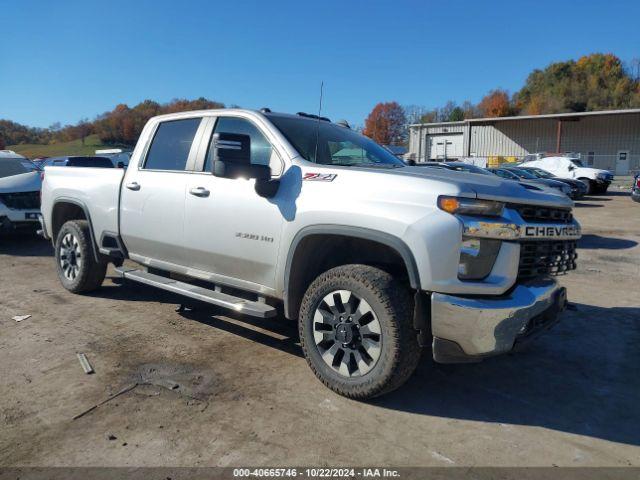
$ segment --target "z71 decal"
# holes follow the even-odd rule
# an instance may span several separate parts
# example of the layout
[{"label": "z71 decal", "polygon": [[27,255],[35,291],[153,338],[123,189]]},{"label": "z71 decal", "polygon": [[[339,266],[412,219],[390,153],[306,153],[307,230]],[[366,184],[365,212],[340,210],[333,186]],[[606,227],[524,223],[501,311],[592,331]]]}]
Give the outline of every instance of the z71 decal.
[{"label": "z71 decal", "polygon": [[306,173],[303,178],[303,180],[314,181],[325,181],[330,182],[334,180],[337,176],[337,174],[315,173]]}]

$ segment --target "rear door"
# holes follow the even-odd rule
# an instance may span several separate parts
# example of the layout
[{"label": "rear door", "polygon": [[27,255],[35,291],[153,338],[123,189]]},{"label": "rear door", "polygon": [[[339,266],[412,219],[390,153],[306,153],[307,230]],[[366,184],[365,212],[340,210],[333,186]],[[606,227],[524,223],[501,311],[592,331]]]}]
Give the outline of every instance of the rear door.
[{"label": "rear door", "polygon": [[121,235],[132,259],[143,263],[169,268],[173,265],[186,265],[183,244],[184,236],[184,207],[187,178],[194,162],[196,145],[202,118],[198,117],[167,121],[159,123],[143,159],[137,168],[128,168],[123,185],[121,199],[121,214],[120,225]]},{"label": "rear door", "polygon": [[266,293],[274,286],[275,274],[281,230],[284,219],[276,200],[259,196],[255,190],[255,180],[219,178],[212,175],[211,135],[217,132],[245,134],[251,138],[251,163],[271,165],[272,175],[279,175],[283,167],[280,156],[260,127],[247,118],[222,116],[211,123],[202,142],[198,168],[200,172],[188,177],[185,205],[185,245],[189,266],[201,273],[193,272],[208,279]]}]

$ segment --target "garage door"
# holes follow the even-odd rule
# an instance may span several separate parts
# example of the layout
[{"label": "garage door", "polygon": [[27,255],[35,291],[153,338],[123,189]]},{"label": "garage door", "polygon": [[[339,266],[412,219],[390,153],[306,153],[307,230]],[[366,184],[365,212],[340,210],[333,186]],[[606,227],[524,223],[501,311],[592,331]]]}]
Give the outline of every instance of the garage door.
[{"label": "garage door", "polygon": [[429,158],[432,160],[453,159],[457,159],[463,156],[463,134],[449,134],[447,135],[428,135],[427,144],[429,147]]}]

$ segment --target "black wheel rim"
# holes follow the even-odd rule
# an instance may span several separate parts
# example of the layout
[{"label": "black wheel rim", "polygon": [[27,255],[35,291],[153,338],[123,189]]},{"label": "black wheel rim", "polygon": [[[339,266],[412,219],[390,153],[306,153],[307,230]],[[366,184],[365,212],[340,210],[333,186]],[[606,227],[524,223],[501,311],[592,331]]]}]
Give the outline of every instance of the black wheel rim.
[{"label": "black wheel rim", "polygon": [[371,371],[379,360],[382,346],[382,334],[379,320],[372,308],[365,300],[348,290],[336,290],[325,296],[316,309],[313,320],[313,332],[315,345],[324,362],[342,377],[356,377],[364,375]]}]

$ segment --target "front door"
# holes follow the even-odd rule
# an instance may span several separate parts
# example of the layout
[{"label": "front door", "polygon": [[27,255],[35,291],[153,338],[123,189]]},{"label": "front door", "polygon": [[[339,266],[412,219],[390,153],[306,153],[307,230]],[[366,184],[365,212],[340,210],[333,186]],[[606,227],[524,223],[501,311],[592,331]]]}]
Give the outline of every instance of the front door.
[{"label": "front door", "polygon": [[[188,264],[193,270],[190,274],[218,282],[267,293],[275,284],[275,273],[281,231],[284,219],[276,201],[259,196],[255,190],[255,180],[219,178],[212,175],[212,152],[208,146],[201,173],[190,175],[187,181],[187,193],[185,201],[185,245]],[[251,136],[251,163],[268,164],[272,166],[272,172],[280,173],[280,158],[259,128],[247,119],[236,117],[219,117],[212,132],[244,134]]]},{"label": "front door", "polygon": [[618,175],[629,175],[629,167],[630,167],[629,163],[630,151],[617,151],[616,161],[615,174]]},{"label": "front door", "polygon": [[120,228],[123,240],[132,259],[147,264],[158,266],[162,264],[185,265],[183,244],[184,224],[184,208],[188,173],[186,171],[192,145],[202,118],[189,118],[159,123],[146,156],[137,167],[132,166],[126,172],[122,190]]}]

